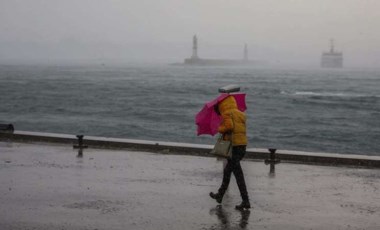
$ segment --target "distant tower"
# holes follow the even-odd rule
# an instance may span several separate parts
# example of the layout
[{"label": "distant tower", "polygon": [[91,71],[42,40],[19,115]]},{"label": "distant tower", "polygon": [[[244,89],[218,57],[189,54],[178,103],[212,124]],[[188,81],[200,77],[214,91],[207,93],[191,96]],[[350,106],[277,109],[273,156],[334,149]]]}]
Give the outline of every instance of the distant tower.
[{"label": "distant tower", "polygon": [[334,53],[334,40],[332,39],[330,39],[330,53]]},{"label": "distant tower", "polygon": [[198,59],[197,49],[198,49],[197,41],[197,37],[195,34],[193,37],[193,50],[191,58],[194,59]]},{"label": "distant tower", "polygon": [[321,67],[326,68],[342,68],[343,64],[343,53],[341,52],[336,52],[334,49],[334,41],[332,38],[330,41],[330,48],[329,52],[324,52],[322,53],[321,62]]},{"label": "distant tower", "polygon": [[244,60],[247,61],[248,61],[248,48],[246,43],[244,46]]}]

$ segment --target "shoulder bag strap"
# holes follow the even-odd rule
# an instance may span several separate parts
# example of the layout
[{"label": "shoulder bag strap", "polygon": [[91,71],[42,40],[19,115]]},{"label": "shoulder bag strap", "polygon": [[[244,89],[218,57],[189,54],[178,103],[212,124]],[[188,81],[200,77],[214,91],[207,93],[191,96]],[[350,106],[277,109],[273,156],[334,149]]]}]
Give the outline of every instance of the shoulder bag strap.
[{"label": "shoulder bag strap", "polygon": [[233,115],[232,111],[231,113],[231,117],[233,126],[233,128],[231,132],[231,143],[233,146],[233,135],[235,127]]}]

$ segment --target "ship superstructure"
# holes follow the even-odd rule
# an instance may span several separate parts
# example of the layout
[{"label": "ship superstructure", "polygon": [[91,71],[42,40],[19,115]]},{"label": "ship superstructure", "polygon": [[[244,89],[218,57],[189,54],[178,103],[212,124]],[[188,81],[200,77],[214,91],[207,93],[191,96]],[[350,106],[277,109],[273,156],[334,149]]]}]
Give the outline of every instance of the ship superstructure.
[{"label": "ship superstructure", "polygon": [[330,50],[327,52],[323,52],[321,58],[321,67],[326,68],[342,68],[343,66],[343,54],[342,52],[338,52],[334,50],[334,41],[332,38],[330,41]]}]

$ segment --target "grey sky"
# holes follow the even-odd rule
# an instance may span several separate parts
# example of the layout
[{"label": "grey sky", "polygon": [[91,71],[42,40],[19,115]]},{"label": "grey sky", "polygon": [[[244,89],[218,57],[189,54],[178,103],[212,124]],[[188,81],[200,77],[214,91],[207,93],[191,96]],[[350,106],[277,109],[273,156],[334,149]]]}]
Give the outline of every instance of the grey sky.
[{"label": "grey sky", "polygon": [[241,58],[244,43],[249,43],[250,58],[275,62],[283,61],[313,65],[318,65],[320,53],[328,48],[329,38],[335,38],[336,48],[344,52],[346,66],[380,66],[380,0],[203,0],[63,0],[0,0],[0,60],[13,59],[30,59],[69,58],[88,59],[94,58],[117,59],[136,59],[180,61],[191,54],[191,38],[193,34],[198,34],[200,46],[199,55],[205,57]]}]

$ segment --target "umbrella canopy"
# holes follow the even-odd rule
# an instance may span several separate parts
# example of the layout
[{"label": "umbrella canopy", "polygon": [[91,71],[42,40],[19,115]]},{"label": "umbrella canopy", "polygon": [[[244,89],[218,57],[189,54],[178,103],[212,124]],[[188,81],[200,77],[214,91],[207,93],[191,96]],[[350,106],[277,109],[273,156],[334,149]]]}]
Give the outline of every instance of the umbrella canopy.
[{"label": "umbrella canopy", "polygon": [[197,131],[197,135],[208,134],[214,136],[217,132],[218,134],[218,128],[221,122],[222,118],[215,112],[214,107],[217,104],[222,101],[227,97],[229,96],[233,96],[234,97],[237,104],[238,109],[243,112],[246,110],[246,106],[245,99],[246,94],[242,93],[231,94],[223,93],[213,100],[205,104],[201,111],[197,113],[195,121],[196,125],[198,126]]}]

